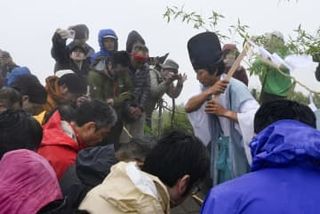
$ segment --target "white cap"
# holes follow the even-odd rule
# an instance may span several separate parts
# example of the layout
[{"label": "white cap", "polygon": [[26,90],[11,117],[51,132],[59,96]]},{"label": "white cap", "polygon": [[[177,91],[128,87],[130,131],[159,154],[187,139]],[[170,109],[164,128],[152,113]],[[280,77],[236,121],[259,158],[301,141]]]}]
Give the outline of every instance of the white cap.
[{"label": "white cap", "polygon": [[113,35],[106,35],[102,38],[112,38],[116,40],[117,40],[117,37]]},{"label": "white cap", "polygon": [[55,76],[57,76],[59,78],[66,74],[68,74],[75,73],[71,70],[69,69],[65,69],[63,70],[59,70],[55,72]]}]

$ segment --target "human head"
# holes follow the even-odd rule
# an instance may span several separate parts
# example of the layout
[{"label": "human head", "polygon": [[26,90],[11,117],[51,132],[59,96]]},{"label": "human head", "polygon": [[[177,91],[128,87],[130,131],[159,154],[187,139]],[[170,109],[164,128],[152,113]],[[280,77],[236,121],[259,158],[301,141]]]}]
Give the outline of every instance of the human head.
[{"label": "human head", "polygon": [[99,31],[98,39],[100,48],[103,51],[107,51],[112,53],[113,52],[118,50],[118,38],[115,32],[111,29],[103,29]]},{"label": "human head", "polygon": [[71,123],[79,137],[82,142],[87,146],[93,146],[100,142],[104,138],[107,136],[111,129],[117,121],[117,117],[116,113],[112,107],[102,102],[95,100],[89,101],[84,103],[77,108],[74,113],[74,117]]},{"label": "human head", "polygon": [[296,120],[306,124],[316,129],[316,119],[314,114],[311,109],[307,106],[299,103],[295,101],[287,100],[278,100],[276,101],[268,102],[261,105],[255,115],[254,122],[254,133],[258,133],[268,126],[275,122],[279,120],[288,119]]},{"label": "human head", "polygon": [[197,35],[191,38],[188,42],[188,49],[189,57],[193,67],[197,74],[197,80],[205,86],[209,86],[213,84],[218,81],[220,76],[224,71],[224,66],[223,59],[220,42],[217,35],[212,32],[204,32]]},{"label": "human head", "polygon": [[0,189],[1,193],[0,198],[0,205],[2,213],[36,213],[45,206],[53,201],[59,200],[63,198],[59,183],[55,173],[49,162],[43,157],[35,152],[23,149],[18,149],[20,150],[10,151],[4,155],[0,162]]},{"label": "human head", "polygon": [[178,62],[177,64],[174,60],[168,59],[164,62],[166,63],[160,64],[161,70],[161,74],[163,78],[167,78],[168,74],[170,73],[177,76],[179,67]]},{"label": "human head", "polygon": [[230,68],[232,66],[239,54],[239,52],[235,44],[225,44],[222,49],[223,59],[225,66]]},{"label": "human head", "polygon": [[2,51],[0,57],[0,64],[1,66],[5,66],[13,63],[12,57],[11,57],[10,53],[6,51]]},{"label": "human head", "polygon": [[66,104],[70,103],[74,104],[79,97],[85,95],[87,92],[87,83],[86,79],[76,74],[72,73],[68,73],[61,76],[58,80],[58,85],[62,100],[62,104]]},{"label": "human head", "polygon": [[143,166],[146,157],[150,152],[152,148],[156,144],[151,141],[152,140],[141,139],[133,138],[135,139],[131,139],[129,143],[123,144],[120,147],[116,152],[116,157],[118,161],[123,161],[127,162],[132,161],[136,161],[139,167]]},{"label": "human head", "polygon": [[144,40],[140,34],[136,31],[131,31],[128,36],[126,44],[126,51],[130,54],[131,64],[134,68],[141,68],[147,61],[149,57],[149,52]]},{"label": "human head", "polygon": [[144,163],[143,170],[144,171],[158,177],[167,187],[170,195],[171,205],[175,206],[182,202],[196,182],[197,182],[204,178],[209,169],[209,156],[205,147],[198,138],[179,131],[173,131],[159,140],[157,144],[147,156]]},{"label": "human head", "polygon": [[4,87],[0,89],[0,113],[5,111],[9,109],[14,110],[12,111],[18,110],[22,108],[22,100],[21,95],[18,91],[13,88],[8,87]]},{"label": "human head", "polygon": [[7,86],[12,87],[12,84],[20,77],[26,75],[31,75],[31,74],[30,70],[26,67],[17,67],[13,69],[12,70],[7,76],[5,79],[5,86]]},{"label": "human head", "polygon": [[70,59],[71,59],[76,62],[84,61],[87,57],[89,50],[88,46],[85,45],[78,41],[72,41],[68,46],[69,51],[69,55]]},{"label": "human head", "polygon": [[124,74],[125,73],[127,73],[130,65],[130,59],[129,54],[125,51],[116,51],[110,58],[109,62],[108,60],[109,65],[108,68],[110,71],[112,75],[120,76]]},{"label": "human head", "polygon": [[36,151],[39,146],[42,139],[42,128],[40,124],[31,116],[23,111],[16,111],[8,110],[1,113],[0,116],[0,159],[3,154],[9,151],[23,148]]},{"label": "human head", "polygon": [[47,98],[47,93],[44,87],[45,86],[42,86],[40,82],[36,76],[29,74],[31,75],[24,75],[19,77],[13,82],[11,86],[17,90],[18,91],[19,91],[22,97],[22,108],[27,112],[28,112],[33,115],[36,115],[43,111],[43,106],[46,102]]}]

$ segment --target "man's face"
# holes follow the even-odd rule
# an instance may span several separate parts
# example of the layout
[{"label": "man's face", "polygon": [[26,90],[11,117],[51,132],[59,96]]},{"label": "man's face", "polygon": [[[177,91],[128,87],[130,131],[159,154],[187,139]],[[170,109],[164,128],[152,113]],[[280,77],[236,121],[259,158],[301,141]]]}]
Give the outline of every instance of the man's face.
[{"label": "man's face", "polygon": [[231,67],[235,61],[236,59],[236,55],[235,51],[232,51],[228,53],[225,57],[223,61],[224,61],[226,67]]},{"label": "man's face", "polygon": [[80,48],[76,48],[71,52],[70,57],[71,59],[75,61],[82,61],[86,59],[86,57],[84,51]]},{"label": "man's face", "polygon": [[0,65],[2,65],[2,66],[10,64],[12,62],[12,58],[8,56],[7,56],[4,54],[0,54]]},{"label": "man's face", "polygon": [[111,38],[104,38],[103,42],[104,46],[104,48],[108,51],[115,51],[115,39]]},{"label": "man's face", "polygon": [[167,79],[174,75],[177,75],[178,73],[178,71],[174,69],[161,69],[161,76],[165,79]]},{"label": "man's face", "polygon": [[124,74],[129,72],[129,68],[128,66],[124,66],[119,64],[115,64],[113,68],[111,68],[111,71],[112,75],[119,76],[117,77],[122,76],[124,75]]},{"label": "man's face", "polygon": [[28,112],[33,115],[37,115],[41,113],[44,109],[43,110],[43,106],[44,105],[30,102],[27,103],[23,102],[23,107],[22,105],[23,111],[24,109],[27,113]]},{"label": "man's face", "polygon": [[[85,124],[83,127],[82,131],[79,134],[81,138],[86,145],[87,146],[94,146],[98,143],[102,141],[110,132],[112,127],[110,126],[97,129],[96,125],[94,124],[88,125]],[[92,123],[91,121],[90,123]]]},{"label": "man's face", "polygon": [[197,79],[203,86],[207,87],[211,86],[221,78],[215,74],[209,74],[209,72],[205,69],[199,69],[197,70],[196,71],[197,75]]},{"label": "man's face", "polygon": [[77,99],[85,94],[81,94],[71,93],[65,85],[60,85],[62,86],[59,86],[61,97],[62,99],[60,104],[76,104]]},{"label": "man's face", "polygon": [[131,53],[131,63],[137,68],[141,68],[145,63],[149,57],[149,53],[147,47],[143,44],[141,42],[137,42],[133,45]]}]

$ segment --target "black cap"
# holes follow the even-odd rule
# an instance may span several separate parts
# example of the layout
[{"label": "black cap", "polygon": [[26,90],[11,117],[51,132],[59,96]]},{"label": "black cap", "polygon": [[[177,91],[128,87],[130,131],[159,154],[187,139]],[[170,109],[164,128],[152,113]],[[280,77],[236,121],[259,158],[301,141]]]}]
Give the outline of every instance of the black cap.
[{"label": "black cap", "polygon": [[87,82],[85,78],[76,74],[72,73],[67,73],[69,74],[65,74],[60,77],[58,83],[60,85],[65,85],[68,89],[70,93],[83,95],[87,93]]},{"label": "black cap", "polygon": [[196,35],[189,40],[187,45],[188,47],[189,57],[193,67],[195,70],[200,69],[206,69],[216,67],[221,63],[223,59],[222,54],[220,42],[218,37],[215,33],[211,32],[205,32]]},{"label": "black cap", "polygon": [[82,50],[85,55],[88,54],[89,50],[90,52],[88,45],[86,43],[82,44],[81,42],[77,41],[72,41],[68,46],[69,53],[71,53],[74,49],[79,48]]}]

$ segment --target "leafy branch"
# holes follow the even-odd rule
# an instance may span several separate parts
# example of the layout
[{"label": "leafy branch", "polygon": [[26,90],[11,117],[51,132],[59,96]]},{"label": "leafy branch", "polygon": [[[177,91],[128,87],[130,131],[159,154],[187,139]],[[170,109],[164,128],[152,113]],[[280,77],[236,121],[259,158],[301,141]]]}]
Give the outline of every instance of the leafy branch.
[{"label": "leafy branch", "polygon": [[169,24],[172,20],[180,19],[182,23],[190,24],[196,29],[202,29],[208,31],[215,31],[216,34],[220,37],[224,39],[230,38],[218,30],[218,26],[221,19],[224,19],[224,16],[214,11],[212,11],[210,16],[205,18],[201,15],[193,11],[191,12],[185,11],[184,6],[181,6],[179,9],[176,5],[171,7],[167,6],[166,9],[165,14],[164,12],[163,16]]}]

